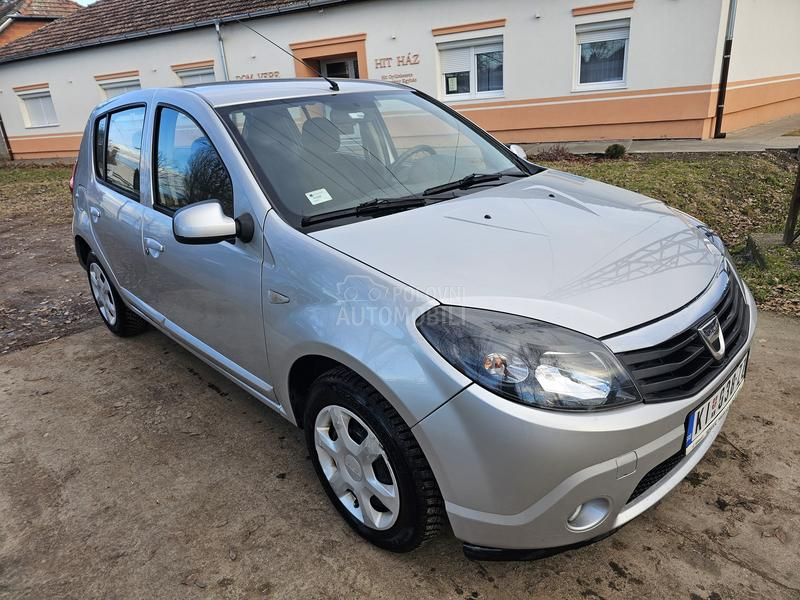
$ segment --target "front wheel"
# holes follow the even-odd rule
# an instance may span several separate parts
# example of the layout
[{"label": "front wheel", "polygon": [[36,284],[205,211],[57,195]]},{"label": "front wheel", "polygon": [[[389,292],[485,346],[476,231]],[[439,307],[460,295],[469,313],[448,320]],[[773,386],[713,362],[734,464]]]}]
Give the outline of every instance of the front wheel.
[{"label": "front wheel", "polygon": [[348,524],[363,537],[379,547],[396,552],[408,552],[439,533],[444,521],[443,501],[429,465],[409,428],[387,400],[366,382],[346,368],[340,367],[324,373],[312,384],[304,420],[307,445],[316,471],[328,496]]}]

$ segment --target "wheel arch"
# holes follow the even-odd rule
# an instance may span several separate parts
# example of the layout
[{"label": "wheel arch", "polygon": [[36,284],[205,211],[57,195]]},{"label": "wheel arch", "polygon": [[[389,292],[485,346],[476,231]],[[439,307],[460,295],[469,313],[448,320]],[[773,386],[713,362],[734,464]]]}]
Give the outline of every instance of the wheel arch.
[{"label": "wheel arch", "polygon": [[80,264],[82,268],[86,269],[87,267],[88,256],[92,251],[92,249],[88,242],[80,235],[75,235],[74,241],[76,253]]}]

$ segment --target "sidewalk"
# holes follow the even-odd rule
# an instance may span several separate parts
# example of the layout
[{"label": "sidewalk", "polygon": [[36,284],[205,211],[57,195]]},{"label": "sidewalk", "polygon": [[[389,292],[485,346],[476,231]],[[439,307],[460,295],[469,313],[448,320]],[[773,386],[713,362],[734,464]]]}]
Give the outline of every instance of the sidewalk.
[{"label": "sidewalk", "polygon": [[800,130],[800,113],[784,118],[727,134],[727,138],[702,140],[690,139],[640,140],[610,140],[575,142],[521,144],[528,154],[535,154],[556,146],[563,146],[569,151],[575,154],[603,153],[610,144],[617,143],[624,145],[629,153],[699,152],[756,152],[768,149],[797,149],[800,144],[800,135],[788,136],[783,134]]}]

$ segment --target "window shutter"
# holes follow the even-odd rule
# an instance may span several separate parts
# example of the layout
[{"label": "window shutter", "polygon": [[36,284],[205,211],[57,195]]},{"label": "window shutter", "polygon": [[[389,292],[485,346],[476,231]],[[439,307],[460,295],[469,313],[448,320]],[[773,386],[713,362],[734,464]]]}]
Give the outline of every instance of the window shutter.
[{"label": "window shutter", "polygon": [[599,23],[594,23],[578,25],[576,27],[577,40],[579,44],[622,39],[628,39],[630,30],[630,19],[624,19]]},{"label": "window shutter", "polygon": [[22,96],[25,105],[31,126],[37,126],[48,125],[57,123],[57,118],[51,97],[49,92],[29,94]]},{"label": "window shutter", "polygon": [[469,72],[471,69],[470,61],[471,57],[470,48],[467,47],[463,48],[457,48],[442,50],[440,52],[441,69],[443,74],[463,72]]},{"label": "window shutter", "polygon": [[53,124],[57,123],[57,118],[51,96],[47,95],[49,96],[42,97],[41,100],[43,107],[43,111],[47,124]]}]

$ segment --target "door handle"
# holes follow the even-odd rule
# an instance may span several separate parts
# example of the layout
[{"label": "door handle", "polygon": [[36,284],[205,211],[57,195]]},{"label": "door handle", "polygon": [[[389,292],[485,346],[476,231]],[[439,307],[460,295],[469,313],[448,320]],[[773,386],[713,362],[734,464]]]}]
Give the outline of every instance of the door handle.
[{"label": "door handle", "polygon": [[145,253],[153,258],[157,258],[164,250],[163,245],[155,239],[146,237],[144,240],[145,244]]},{"label": "door handle", "polygon": [[97,223],[101,215],[101,211],[97,208],[93,206],[89,209],[90,216],[93,223]]}]

